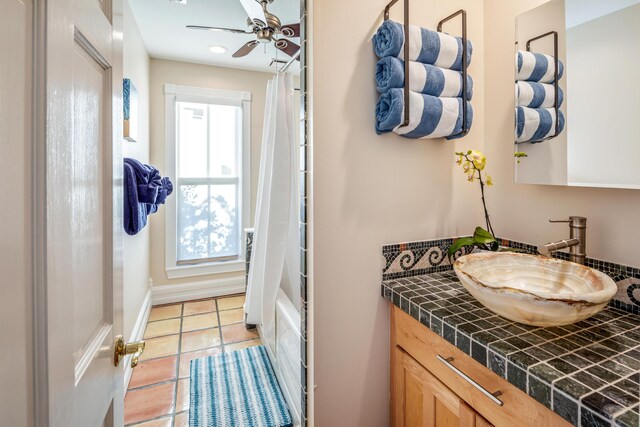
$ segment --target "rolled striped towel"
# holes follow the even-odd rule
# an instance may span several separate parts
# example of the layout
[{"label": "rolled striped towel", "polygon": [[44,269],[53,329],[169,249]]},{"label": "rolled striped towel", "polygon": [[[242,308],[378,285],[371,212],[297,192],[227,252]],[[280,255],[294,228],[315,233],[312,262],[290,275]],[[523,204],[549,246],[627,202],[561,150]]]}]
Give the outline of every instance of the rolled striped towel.
[{"label": "rolled striped towel", "polygon": [[[521,143],[528,142],[535,143],[540,142],[545,138],[552,136],[556,133],[555,124],[556,120],[555,109],[551,108],[538,108],[516,107],[516,120],[515,139],[516,143]],[[565,123],[565,119],[562,111],[559,111],[559,134],[563,131]]]},{"label": "rolled striped towel", "polygon": [[[410,89],[415,92],[421,93],[434,96],[447,97],[462,97],[462,72],[445,69],[434,66],[413,61],[409,61],[410,85]],[[376,66],[376,84],[378,92],[383,93],[393,88],[404,88],[404,61],[398,58],[392,57],[386,57],[379,60]],[[467,75],[467,99],[471,100],[473,92],[473,82],[471,76]]]},{"label": "rolled striped towel", "polygon": [[[553,57],[545,54],[519,50],[516,54],[516,81],[531,81],[543,83],[552,83],[554,80],[555,66],[555,61]],[[562,78],[564,67],[562,61],[559,61],[558,79]]]},{"label": "rolled striped towel", "polygon": [[[409,60],[437,66],[437,67],[462,71],[462,39],[446,34],[411,25],[410,32]],[[388,56],[404,58],[404,28],[402,24],[387,19],[380,27],[372,39],[375,53],[380,59]],[[468,66],[471,62],[473,47],[471,41],[467,40],[467,50]]]},{"label": "rolled striped towel", "polygon": [[[555,107],[555,86],[551,84],[533,82],[519,81],[515,84],[517,104],[519,106],[534,108],[551,108]],[[564,99],[564,94],[561,88],[558,88],[559,108],[562,104]]]},{"label": "rolled striped towel", "polygon": [[[404,90],[394,88],[381,95],[376,106],[376,130],[378,134],[394,132],[403,137],[417,139],[440,138],[453,139],[458,138],[462,130],[463,111],[461,98],[441,98],[414,92],[410,92],[410,120],[408,126],[399,128],[404,119]],[[470,130],[473,120],[473,111],[471,103],[467,102],[467,125]]]}]

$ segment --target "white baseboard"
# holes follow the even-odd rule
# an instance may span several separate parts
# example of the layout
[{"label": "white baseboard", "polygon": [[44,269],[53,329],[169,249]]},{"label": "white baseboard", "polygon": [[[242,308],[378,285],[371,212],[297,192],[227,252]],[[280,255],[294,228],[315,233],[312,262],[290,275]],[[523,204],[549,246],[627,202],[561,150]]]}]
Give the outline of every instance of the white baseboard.
[{"label": "white baseboard", "polygon": [[245,275],[227,278],[177,284],[157,286],[152,286],[152,301],[153,305],[164,304],[227,295],[241,293],[245,292]]},{"label": "white baseboard", "polygon": [[[152,291],[150,286],[145,297],[132,332],[131,337],[125,337],[125,341],[138,341],[142,340],[149,317],[152,305]],[[125,368],[124,375],[124,389],[126,394],[133,370],[130,365],[130,356],[127,356],[122,362]]]}]

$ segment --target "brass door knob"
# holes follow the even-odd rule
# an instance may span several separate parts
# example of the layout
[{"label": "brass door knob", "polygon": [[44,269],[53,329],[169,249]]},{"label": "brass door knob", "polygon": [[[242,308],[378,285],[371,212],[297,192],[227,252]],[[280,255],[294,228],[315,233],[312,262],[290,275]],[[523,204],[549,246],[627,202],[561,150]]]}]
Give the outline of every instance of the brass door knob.
[{"label": "brass door knob", "polygon": [[131,354],[133,355],[131,359],[131,367],[134,368],[138,365],[139,358],[143,352],[145,348],[145,342],[141,341],[125,343],[122,336],[118,336],[116,339],[114,355],[114,365],[117,367],[124,356]]}]

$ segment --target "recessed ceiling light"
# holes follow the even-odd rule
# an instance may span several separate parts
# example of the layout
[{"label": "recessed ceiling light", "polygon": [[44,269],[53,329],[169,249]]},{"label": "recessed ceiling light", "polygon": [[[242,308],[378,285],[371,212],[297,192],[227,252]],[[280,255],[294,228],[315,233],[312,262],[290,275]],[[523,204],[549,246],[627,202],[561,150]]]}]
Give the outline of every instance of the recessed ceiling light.
[{"label": "recessed ceiling light", "polygon": [[218,54],[221,54],[227,52],[228,49],[222,46],[214,45],[210,45],[209,48],[210,52]]}]

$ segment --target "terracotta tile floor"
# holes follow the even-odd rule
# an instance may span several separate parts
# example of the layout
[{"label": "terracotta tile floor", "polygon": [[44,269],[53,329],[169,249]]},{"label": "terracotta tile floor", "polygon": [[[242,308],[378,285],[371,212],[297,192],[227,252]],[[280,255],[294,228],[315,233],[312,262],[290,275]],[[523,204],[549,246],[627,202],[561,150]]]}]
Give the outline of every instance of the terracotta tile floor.
[{"label": "terracotta tile floor", "polygon": [[244,296],[229,296],[153,307],[145,332],[146,348],[139,365],[134,370],[125,399],[125,425],[140,427],[188,427],[188,414],[190,398],[190,360],[260,344],[257,332],[244,329],[242,306],[244,302]]}]

